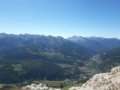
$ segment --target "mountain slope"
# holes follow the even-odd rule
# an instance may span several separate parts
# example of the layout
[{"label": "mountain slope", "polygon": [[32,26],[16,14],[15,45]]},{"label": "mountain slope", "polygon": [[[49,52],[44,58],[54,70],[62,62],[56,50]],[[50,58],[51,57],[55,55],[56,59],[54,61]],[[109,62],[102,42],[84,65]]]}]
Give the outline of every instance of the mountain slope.
[{"label": "mountain slope", "polygon": [[90,64],[86,67],[89,67],[96,71],[95,73],[104,72],[108,71],[112,68],[117,66],[120,65],[120,48],[115,48],[117,49],[113,49],[109,51],[99,54],[95,55],[91,58],[89,59],[87,63],[88,63]]},{"label": "mountain slope", "polygon": [[116,48],[116,49],[111,50],[105,53],[101,54],[101,56],[103,63],[100,64],[100,67],[104,67],[103,70],[104,72],[106,70],[114,67],[120,65],[120,48]]},{"label": "mountain slope", "polygon": [[61,67],[55,64],[41,61],[34,60],[24,61],[25,60],[17,61],[12,61],[14,60],[8,61],[0,60],[0,84],[11,83],[19,83],[32,80],[46,80],[44,79],[49,80],[63,80],[64,78],[64,72],[63,74],[64,70]]}]

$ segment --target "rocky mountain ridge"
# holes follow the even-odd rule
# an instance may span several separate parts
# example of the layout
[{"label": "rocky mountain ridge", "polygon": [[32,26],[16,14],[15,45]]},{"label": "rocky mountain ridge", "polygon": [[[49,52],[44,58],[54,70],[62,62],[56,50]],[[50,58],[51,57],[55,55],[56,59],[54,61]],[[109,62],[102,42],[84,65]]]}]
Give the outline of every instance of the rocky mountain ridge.
[{"label": "rocky mountain ridge", "polygon": [[87,37],[77,36],[74,36],[67,38],[69,40],[80,45],[85,47],[96,52],[97,53],[99,53],[107,51],[120,47],[120,39],[114,38],[110,38],[96,37]]}]

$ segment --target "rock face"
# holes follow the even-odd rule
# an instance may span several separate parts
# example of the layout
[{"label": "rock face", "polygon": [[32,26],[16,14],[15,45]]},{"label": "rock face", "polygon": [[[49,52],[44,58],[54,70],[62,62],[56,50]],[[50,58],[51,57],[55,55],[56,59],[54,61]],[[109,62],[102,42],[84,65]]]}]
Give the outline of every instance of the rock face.
[{"label": "rock face", "polygon": [[32,85],[28,85],[22,88],[22,90],[62,90],[58,88],[50,88],[45,85],[41,84],[35,85],[37,84],[30,84]]},{"label": "rock face", "polygon": [[94,75],[93,77],[84,84],[83,83],[82,87],[73,87],[68,90],[120,90],[120,66],[114,68],[110,71],[112,72],[106,73],[102,73]]}]

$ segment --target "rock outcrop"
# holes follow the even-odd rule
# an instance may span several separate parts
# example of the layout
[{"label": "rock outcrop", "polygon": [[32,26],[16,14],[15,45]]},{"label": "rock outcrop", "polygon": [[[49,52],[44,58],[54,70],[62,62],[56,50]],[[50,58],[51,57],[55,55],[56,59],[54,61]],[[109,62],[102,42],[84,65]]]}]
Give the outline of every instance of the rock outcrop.
[{"label": "rock outcrop", "polygon": [[72,87],[68,90],[120,90],[120,66],[114,68],[110,71],[112,72],[106,73],[102,73],[94,75],[92,78],[82,85],[82,87]]},{"label": "rock outcrop", "polygon": [[30,84],[32,85],[28,85],[22,88],[22,90],[62,90],[58,88],[50,88],[45,85],[41,84],[36,85],[38,84]]}]

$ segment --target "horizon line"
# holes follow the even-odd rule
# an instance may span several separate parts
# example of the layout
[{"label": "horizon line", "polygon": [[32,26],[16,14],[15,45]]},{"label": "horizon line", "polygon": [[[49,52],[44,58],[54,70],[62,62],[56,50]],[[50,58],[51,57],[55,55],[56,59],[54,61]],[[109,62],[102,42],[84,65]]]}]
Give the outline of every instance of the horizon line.
[{"label": "horizon line", "polygon": [[40,34],[30,33],[12,33],[0,32],[0,34],[6,34],[11,35],[9,34],[14,35],[21,35],[19,34],[26,35],[24,34],[28,35],[26,34],[31,35],[35,35],[44,36],[48,36],[59,37],[63,37],[65,39],[73,37],[77,37],[90,38],[100,38],[113,39],[120,39],[120,38],[116,37],[111,37],[97,36],[92,35],[94,36],[87,36],[77,35],[73,35],[65,37],[60,35],[53,35],[49,34],[49,35],[44,34]]}]

